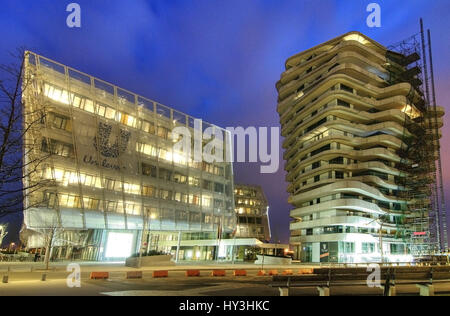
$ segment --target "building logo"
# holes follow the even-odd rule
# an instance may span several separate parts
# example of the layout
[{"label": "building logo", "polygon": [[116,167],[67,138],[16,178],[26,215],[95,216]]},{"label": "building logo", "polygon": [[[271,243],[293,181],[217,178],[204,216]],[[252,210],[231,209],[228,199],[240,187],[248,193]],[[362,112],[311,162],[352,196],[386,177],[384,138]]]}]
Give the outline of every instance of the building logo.
[{"label": "building logo", "polygon": [[115,142],[111,145],[109,142],[113,126],[105,123],[99,122],[98,129],[98,138],[94,136],[94,146],[97,151],[103,156],[107,158],[118,158],[127,148],[131,133],[127,131],[120,129],[119,135],[116,138]]},{"label": "building logo", "polygon": [[115,141],[111,145],[110,140],[112,132],[112,126],[105,123],[99,122],[98,128],[97,135],[93,140],[93,145],[97,152],[103,157],[100,161],[95,158],[92,154],[86,154],[83,159],[83,162],[91,165],[99,167],[99,166],[110,169],[114,170],[119,171],[126,168],[118,164],[113,162],[109,159],[120,157],[126,150],[131,136],[131,132],[124,130],[120,129],[119,134],[115,137]]}]

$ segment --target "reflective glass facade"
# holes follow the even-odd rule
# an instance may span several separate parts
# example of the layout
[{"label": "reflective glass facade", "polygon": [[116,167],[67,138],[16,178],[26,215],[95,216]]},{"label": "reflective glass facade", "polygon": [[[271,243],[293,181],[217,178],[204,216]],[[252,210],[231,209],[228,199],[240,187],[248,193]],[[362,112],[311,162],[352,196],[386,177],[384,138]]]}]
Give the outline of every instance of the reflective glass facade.
[{"label": "reflective glass facade", "polygon": [[[224,162],[212,163],[194,161],[193,157],[187,157],[172,149],[175,141],[172,136],[173,127],[184,126],[194,133],[194,118],[185,114],[28,51],[26,61],[26,72],[34,77],[33,86],[24,89],[25,121],[29,123],[39,120],[39,128],[25,134],[25,141],[34,143],[34,150],[25,153],[25,159],[32,162],[36,156],[47,156],[39,166],[39,172],[34,176],[25,180],[28,185],[43,181],[47,184],[38,190],[28,192],[25,204],[25,224],[28,229],[37,231],[51,227],[58,227],[69,232],[85,232],[90,230],[117,231],[135,231],[135,249],[139,248],[139,233],[144,227],[144,221],[148,221],[148,231],[215,232],[221,231],[225,236],[235,230],[236,220],[234,210],[232,164]],[[92,241],[98,252],[97,258],[101,258],[107,238],[99,237]],[[203,122],[201,128],[203,132],[208,126],[223,133],[225,146],[229,137],[228,132],[216,126]]]}]

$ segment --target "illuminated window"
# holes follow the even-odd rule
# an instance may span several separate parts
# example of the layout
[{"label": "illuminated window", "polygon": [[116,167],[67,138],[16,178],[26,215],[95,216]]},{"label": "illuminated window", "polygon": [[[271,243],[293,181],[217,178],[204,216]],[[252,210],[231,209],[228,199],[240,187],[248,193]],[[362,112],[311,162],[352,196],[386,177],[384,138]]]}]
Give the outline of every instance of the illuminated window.
[{"label": "illuminated window", "polygon": [[73,158],[74,155],[73,146],[74,145],[65,143],[51,139],[48,142],[47,139],[43,139],[42,142],[41,149],[42,151],[47,153],[64,157],[68,157]]},{"label": "illuminated window", "polygon": [[162,126],[158,126],[157,133],[158,136],[165,139],[168,139],[169,135],[169,129],[166,128]]},{"label": "illuminated window", "polygon": [[148,144],[138,143],[137,141],[136,145],[136,149],[137,151],[149,156],[156,157],[158,156],[158,151],[156,147],[152,145]]},{"label": "illuminated window", "polygon": [[167,190],[163,189],[160,189],[159,191],[160,195],[159,193],[161,199],[170,200],[172,199],[172,191]]},{"label": "illuminated window", "polygon": [[344,41],[357,41],[362,44],[365,45],[369,43],[369,41],[367,40],[362,36],[358,34],[351,34],[344,37]]},{"label": "illuminated window", "polygon": [[180,192],[176,192],[174,198],[175,201],[183,203],[187,203],[188,202],[188,198],[187,194],[185,194]]},{"label": "illuminated window", "polygon": [[89,99],[86,99],[85,102],[84,106],[84,110],[91,113],[95,113],[95,109],[93,101]]},{"label": "illuminated window", "polygon": [[126,203],[125,210],[126,208],[126,213],[130,215],[140,215],[140,205],[138,204],[130,203]]},{"label": "illuminated window", "polygon": [[108,235],[106,250],[105,255],[106,258],[123,258],[131,256],[132,250],[133,238],[133,234],[129,233],[123,233],[109,232]]},{"label": "illuminated window", "polygon": [[136,126],[135,125],[135,118],[132,116],[128,114],[124,113],[118,112],[118,116],[117,120],[121,122],[122,124],[132,127]]},{"label": "illuminated window", "polygon": [[63,130],[67,130],[69,131],[71,130],[71,126],[67,123],[70,121],[70,118],[68,117],[53,113],[50,113],[49,116],[49,122],[52,127]]},{"label": "illuminated window", "polygon": [[187,177],[184,175],[178,172],[175,172],[174,174],[173,181],[179,183],[183,183],[183,184],[187,182]]},{"label": "illuminated window", "polygon": [[142,193],[144,196],[153,197],[155,196],[155,188],[152,186],[143,186]]},{"label": "illuminated window", "polygon": [[115,180],[113,179],[106,178],[105,181],[105,188],[108,190],[114,190],[115,182]]},{"label": "illuminated window", "polygon": [[212,198],[208,196],[202,196],[202,206],[207,207],[211,207],[212,205]]},{"label": "illuminated window", "polygon": [[167,149],[160,148],[159,150],[159,154],[158,156],[159,158],[167,161],[172,162],[172,154],[171,150],[167,150]]},{"label": "illuminated window", "polygon": [[105,111],[105,118],[110,119],[115,119],[116,112],[113,108],[109,107],[107,107]]},{"label": "illuminated window", "polygon": [[106,210],[109,212],[115,212],[116,210],[117,202],[115,201],[107,201],[106,204]]},{"label": "illuminated window", "polygon": [[73,95],[72,100],[72,105],[75,107],[79,108],[81,105],[82,100],[79,96],[75,95]]},{"label": "illuminated window", "polygon": [[203,223],[207,224],[211,224],[212,223],[212,219],[211,215],[206,214],[202,214],[203,219]]},{"label": "illuminated window", "polygon": [[198,195],[196,195],[190,194],[189,197],[189,203],[194,205],[198,205],[200,204],[200,200]]},{"label": "illuminated window", "polygon": [[102,105],[97,103],[97,114],[104,117],[106,112],[106,106]]},{"label": "illuminated window", "polygon": [[145,120],[143,121],[142,122],[142,129],[143,131],[148,133],[155,134],[155,127],[154,123]]},{"label": "illuminated window", "polygon": [[199,187],[197,186],[200,186],[200,179],[196,177],[189,176],[189,185],[195,186]]},{"label": "illuminated window", "polygon": [[186,164],[188,160],[185,153],[181,153],[175,152],[173,154],[173,162],[177,164],[186,165]]}]

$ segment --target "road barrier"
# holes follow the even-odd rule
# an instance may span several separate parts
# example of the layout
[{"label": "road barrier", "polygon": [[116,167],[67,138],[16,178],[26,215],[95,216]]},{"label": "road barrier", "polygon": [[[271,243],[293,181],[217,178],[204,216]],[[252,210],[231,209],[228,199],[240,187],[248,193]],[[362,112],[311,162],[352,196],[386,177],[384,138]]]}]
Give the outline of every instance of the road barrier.
[{"label": "road barrier", "polygon": [[233,274],[235,275],[233,276],[247,276],[247,274],[246,270],[234,270]]},{"label": "road barrier", "polygon": [[277,276],[278,274],[278,270],[269,270],[269,275],[272,276]]},{"label": "road barrier", "polygon": [[186,270],[185,275],[187,277],[196,277],[200,276],[200,270]]},{"label": "road barrier", "polygon": [[312,274],[314,273],[314,269],[312,268],[306,269],[308,268],[302,268],[304,269],[300,269],[298,272],[298,274],[303,275],[308,274]]},{"label": "road barrier", "polygon": [[108,279],[109,277],[109,272],[91,272],[90,275],[90,279]]},{"label": "road barrier", "polygon": [[168,277],[168,270],[156,270],[152,272],[153,279],[154,278],[159,278]]},{"label": "road barrier", "polygon": [[293,271],[290,269],[286,269],[288,270],[285,270],[281,273],[284,275],[293,275]]},{"label": "road barrier", "polygon": [[217,277],[220,276],[226,276],[226,271],[224,270],[214,269],[213,271],[212,269],[211,276]]},{"label": "road barrier", "polygon": [[[279,287],[280,296],[289,296],[289,288],[301,288],[314,287],[318,289],[320,296],[330,296],[330,287],[347,286],[367,286],[367,281],[369,276],[372,272],[364,268],[323,268],[321,269],[314,269],[314,274],[307,274],[295,276],[273,276],[271,287]],[[435,266],[433,267],[382,267],[380,271],[380,285],[383,290],[383,296],[396,296],[396,285],[417,285],[421,296],[434,296],[434,284],[439,283],[450,283],[450,267],[446,266]]]},{"label": "road barrier", "polygon": [[127,279],[142,279],[143,275],[142,271],[127,271],[126,276]]},{"label": "road barrier", "polygon": [[265,276],[266,275],[266,271],[264,270],[259,270],[257,274],[257,276]]}]

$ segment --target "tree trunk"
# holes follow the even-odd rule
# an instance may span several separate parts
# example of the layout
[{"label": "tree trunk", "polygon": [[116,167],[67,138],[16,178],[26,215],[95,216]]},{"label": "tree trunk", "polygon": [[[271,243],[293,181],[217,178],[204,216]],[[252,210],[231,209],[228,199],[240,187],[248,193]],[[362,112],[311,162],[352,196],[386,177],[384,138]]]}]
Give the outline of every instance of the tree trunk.
[{"label": "tree trunk", "polygon": [[45,269],[47,270],[49,269],[49,265],[51,254],[53,238],[54,234],[54,230],[51,230],[48,236],[48,239],[46,247],[45,257],[44,261],[45,265]]}]

